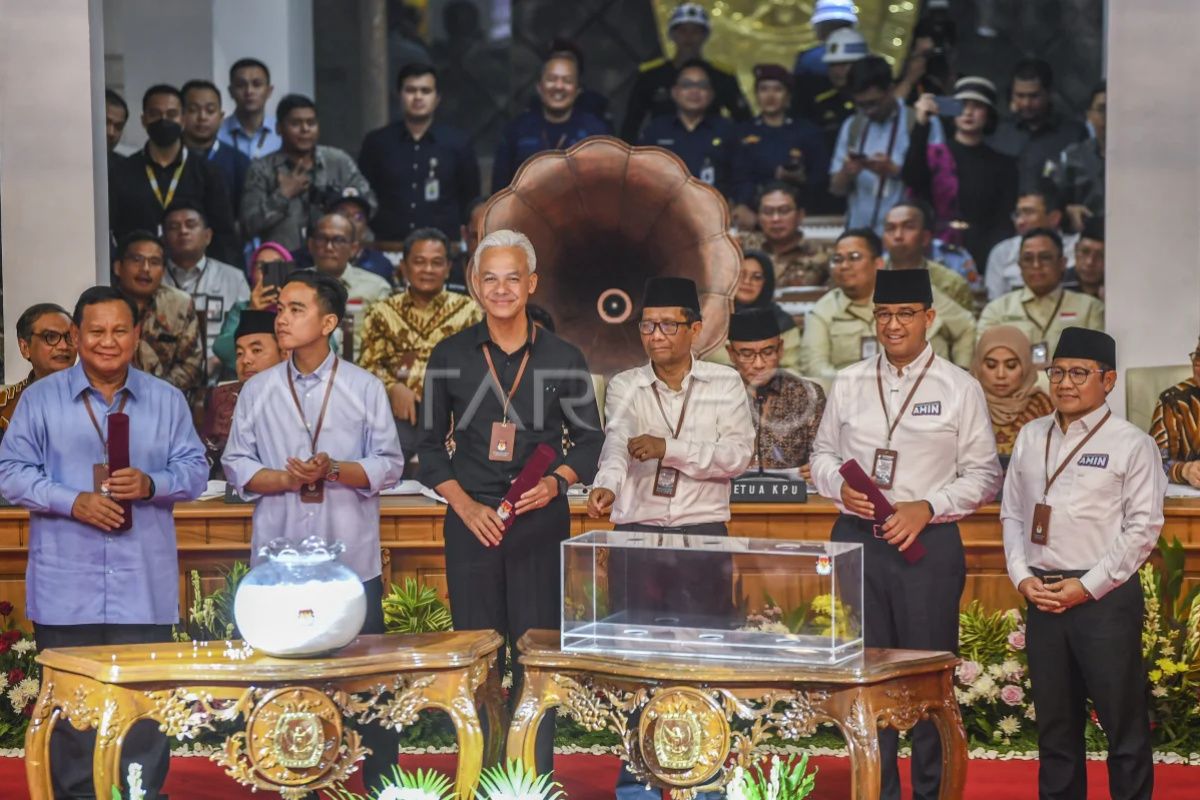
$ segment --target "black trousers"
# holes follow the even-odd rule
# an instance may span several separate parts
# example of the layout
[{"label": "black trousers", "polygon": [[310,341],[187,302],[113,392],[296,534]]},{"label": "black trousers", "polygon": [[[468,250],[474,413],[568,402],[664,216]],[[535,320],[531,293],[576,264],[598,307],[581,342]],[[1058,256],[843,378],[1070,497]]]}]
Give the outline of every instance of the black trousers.
[{"label": "black trousers", "polygon": [[[58,721],[50,737],[50,751],[52,786],[55,798],[96,798],[92,774],[93,756],[96,738],[95,730],[78,731],[65,721]],[[172,638],[172,625],[132,624],[45,625],[34,623],[34,634],[39,651],[55,648],[171,642]],[[167,776],[170,755],[168,738],[158,730],[157,723],[143,719],[132,727],[122,746],[120,773],[123,793],[128,790],[123,784],[130,763],[141,764],[146,798],[159,798]],[[111,787],[105,787],[102,797],[106,800],[110,795]]]},{"label": "black trousers", "polygon": [[[1087,794],[1085,741],[1086,701],[1090,696],[1108,741],[1109,796],[1114,800],[1151,799],[1153,787],[1153,763],[1145,668],[1141,657],[1144,602],[1141,585],[1136,576],[1097,601],[1089,601],[1060,614],[1042,612],[1028,606],[1026,646],[1038,732],[1039,754],[1039,796],[1045,800],[1084,800]],[[1067,573],[1066,577],[1078,577],[1080,573]]]},{"label": "black trousers", "polygon": [[[447,578],[454,628],[460,630],[495,630],[505,637],[513,672],[512,702],[519,698],[523,673],[516,648],[517,640],[532,628],[559,629],[561,621],[561,564],[560,543],[569,537],[570,519],[567,499],[560,495],[544,507],[518,516],[497,547],[484,547],[452,509],[447,509],[444,527]],[[536,746],[536,769],[540,775],[552,771],[555,716],[552,711],[546,715],[539,729]],[[501,497],[473,495],[477,501],[494,507],[499,505]],[[506,656],[501,652],[501,669]]]},{"label": "black trousers", "polygon": [[[357,726],[362,736],[363,744],[371,750],[363,761],[363,777],[365,786],[368,792],[374,789],[383,790],[382,779],[391,776],[392,768],[397,764],[400,733],[374,723]],[[366,597],[367,611],[361,634],[381,634],[386,632],[382,607],[383,589],[382,577],[378,576],[362,583]]]},{"label": "black trousers", "polygon": [[[915,564],[909,564],[893,545],[875,537],[872,522],[843,513],[832,530],[832,541],[862,544],[863,552],[864,643],[868,647],[901,648],[958,652],[959,604],[965,584],[965,556],[957,524],[930,524],[919,536],[927,554]],[[928,720],[918,723],[911,732],[913,800],[936,800],[941,778],[941,741],[934,724]],[[881,759],[881,799],[896,800],[900,797],[899,771],[897,765],[898,733],[890,728],[879,732]]]}]

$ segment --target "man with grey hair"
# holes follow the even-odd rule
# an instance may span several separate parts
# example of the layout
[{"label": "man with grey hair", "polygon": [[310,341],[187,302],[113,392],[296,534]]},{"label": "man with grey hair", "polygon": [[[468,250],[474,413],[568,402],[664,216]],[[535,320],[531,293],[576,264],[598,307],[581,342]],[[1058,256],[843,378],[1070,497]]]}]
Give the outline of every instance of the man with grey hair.
[{"label": "man with grey hair", "polygon": [[[420,480],[448,500],[444,529],[448,587],[455,630],[495,629],[507,638],[511,648],[530,629],[560,627],[560,543],[569,536],[570,518],[566,497],[568,485],[593,481],[603,439],[589,368],[580,350],[530,321],[525,307],[537,288],[536,255],[527,236],[505,229],[489,234],[478,244],[470,272],[470,282],[484,312],[483,321],[441,341],[432,351],[425,375],[418,446]],[[541,444],[554,450],[537,483],[506,504],[505,494]],[[552,770],[553,718],[548,716],[538,734],[536,767],[540,774]],[[519,683],[523,673],[513,653],[514,681]],[[445,446],[453,424],[454,454]],[[572,446],[564,451],[564,429]]]}]

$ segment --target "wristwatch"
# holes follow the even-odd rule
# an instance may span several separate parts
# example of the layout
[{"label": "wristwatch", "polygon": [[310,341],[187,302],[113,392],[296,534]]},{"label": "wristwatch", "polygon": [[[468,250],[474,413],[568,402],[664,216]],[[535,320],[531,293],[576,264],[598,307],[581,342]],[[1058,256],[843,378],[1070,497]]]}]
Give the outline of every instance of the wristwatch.
[{"label": "wristwatch", "polygon": [[145,500],[153,499],[156,493],[156,486],[152,477],[146,476],[149,484],[149,490]]},{"label": "wristwatch", "polygon": [[569,486],[567,479],[559,473],[555,472],[550,474],[556,481],[558,485],[558,496],[566,496]]},{"label": "wristwatch", "polygon": [[338,482],[340,479],[340,463],[337,461],[331,460],[329,469],[325,477],[331,482]]}]

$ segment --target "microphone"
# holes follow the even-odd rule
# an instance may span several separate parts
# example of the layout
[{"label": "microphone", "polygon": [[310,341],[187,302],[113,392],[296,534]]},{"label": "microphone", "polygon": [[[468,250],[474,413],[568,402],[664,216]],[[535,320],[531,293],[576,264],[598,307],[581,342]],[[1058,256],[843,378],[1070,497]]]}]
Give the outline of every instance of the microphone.
[{"label": "microphone", "polygon": [[537,446],[534,452],[511,485],[500,504],[496,509],[506,531],[510,528],[515,520],[515,507],[521,495],[533,488],[545,474],[547,469],[555,459],[555,452],[549,445],[542,443]]},{"label": "microphone", "polygon": [[[130,448],[129,444],[130,428],[129,416],[122,412],[108,414],[107,420],[108,432],[107,447],[108,463],[110,473],[130,467]],[[133,502],[129,500],[116,501],[122,508],[124,522],[118,527],[114,528],[111,532],[115,533],[128,531],[132,528]]]}]

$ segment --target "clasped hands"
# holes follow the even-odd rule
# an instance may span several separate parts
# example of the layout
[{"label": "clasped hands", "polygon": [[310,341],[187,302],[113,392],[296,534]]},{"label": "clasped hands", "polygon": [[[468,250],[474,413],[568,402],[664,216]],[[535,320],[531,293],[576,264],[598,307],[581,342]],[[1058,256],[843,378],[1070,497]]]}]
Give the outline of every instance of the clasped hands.
[{"label": "clasped hands", "polygon": [[1069,578],[1047,585],[1039,577],[1029,577],[1022,580],[1017,590],[1033,605],[1040,611],[1048,613],[1061,613],[1087,601],[1091,596],[1078,578]]},{"label": "clasped hands", "polygon": [[129,467],[114,471],[104,483],[107,495],[95,492],[82,492],[76,498],[71,510],[72,517],[84,523],[99,528],[107,533],[124,524],[124,512],[119,502],[146,500],[150,494],[150,479],[147,474],[136,468]]}]

